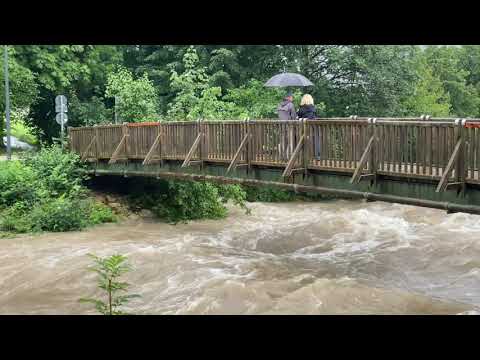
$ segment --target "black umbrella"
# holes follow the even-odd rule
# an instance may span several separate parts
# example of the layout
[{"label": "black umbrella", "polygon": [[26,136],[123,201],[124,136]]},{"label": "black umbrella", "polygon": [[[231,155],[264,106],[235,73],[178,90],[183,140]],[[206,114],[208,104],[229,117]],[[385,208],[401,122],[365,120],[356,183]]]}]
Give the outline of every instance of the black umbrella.
[{"label": "black umbrella", "polygon": [[314,84],[301,74],[293,73],[282,73],[274,76],[267,81],[264,85],[267,87],[282,87],[299,86],[303,87],[310,86],[314,86]]}]

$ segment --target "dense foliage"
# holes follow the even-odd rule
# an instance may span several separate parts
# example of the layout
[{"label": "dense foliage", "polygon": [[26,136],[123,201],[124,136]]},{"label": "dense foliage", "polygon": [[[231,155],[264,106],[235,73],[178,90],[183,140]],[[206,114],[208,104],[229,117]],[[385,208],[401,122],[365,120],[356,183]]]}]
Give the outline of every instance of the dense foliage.
[{"label": "dense foliage", "polygon": [[109,208],[89,198],[86,189],[82,184],[83,177],[77,155],[70,153],[64,152],[57,146],[43,147],[39,152],[28,154],[25,159],[7,162],[0,162],[0,231],[17,233],[43,231],[61,231],[78,230],[90,225],[106,222],[112,222],[116,220],[115,216]]},{"label": "dense foliage", "polygon": [[108,74],[105,95],[107,97],[117,97],[118,101],[117,107],[119,122],[125,121],[130,122],[154,121],[158,120],[157,107],[157,97],[156,90],[146,73],[141,78],[135,79],[130,71],[124,68],[120,68]]},{"label": "dense foliage", "polygon": [[134,181],[128,181],[124,188],[128,188],[131,207],[151,210],[157,216],[171,223],[184,222],[189,220],[206,219],[217,219],[225,217],[227,213],[226,203],[230,201],[234,204],[243,208],[248,212],[245,202],[246,200],[246,194],[240,186],[234,185],[227,186],[214,184],[205,182],[181,181],[162,180],[134,179]]},{"label": "dense foliage", "polygon": [[[24,120],[32,126],[38,136],[49,142],[58,135],[59,128],[54,119],[54,96],[64,93],[70,101],[69,126],[111,122],[114,118],[114,97],[117,96],[117,114],[122,121],[140,121],[153,118],[174,119],[198,119],[261,118],[276,117],[275,108],[284,91],[267,89],[262,85],[269,77],[283,70],[304,73],[316,86],[304,90],[311,93],[319,106],[319,114],[329,116],[348,116],[353,114],[363,116],[419,116],[424,113],[435,116],[480,117],[480,46],[397,46],[375,45],[119,45],[16,45],[9,47],[9,60],[12,110],[26,110]],[[3,67],[0,67],[0,91],[3,91]],[[4,114],[4,98],[0,96],[0,113]],[[294,100],[299,101],[299,92]]]},{"label": "dense foliage", "polygon": [[[418,116],[425,114],[433,116],[480,117],[480,46],[298,45],[127,45],[123,46],[97,45],[17,45],[8,47],[14,135],[31,143],[38,142],[37,138],[48,143],[58,136],[59,127],[54,120],[54,97],[64,93],[69,99],[69,126],[113,123],[115,114],[120,122],[185,120],[206,119],[214,120],[274,118],[276,106],[283,96],[285,89],[267,89],[263,85],[268,78],[281,71],[301,72],[314,83],[313,87],[295,91],[294,101],[297,107],[303,91],[313,94],[319,116]],[[60,229],[84,227],[86,223],[107,221],[110,217],[107,211],[86,203],[84,191],[73,160],[65,157],[56,149],[50,148],[24,162],[0,165],[0,203],[4,228]],[[291,199],[293,195],[282,191],[269,189],[257,190],[190,182],[163,182],[155,192],[154,200],[142,200],[153,212],[173,222],[201,218],[218,218],[225,215],[224,199],[232,199],[243,206],[245,200],[284,201]],[[55,219],[58,213],[71,212],[71,225],[61,221],[54,225],[41,216],[50,212]],[[76,216],[84,208],[95,213],[91,216]],[[0,91],[3,90],[3,67],[0,67]],[[4,98],[0,96],[0,113],[4,115]],[[4,116],[0,116],[0,134],[3,130]],[[39,224],[30,226],[35,220]]]}]

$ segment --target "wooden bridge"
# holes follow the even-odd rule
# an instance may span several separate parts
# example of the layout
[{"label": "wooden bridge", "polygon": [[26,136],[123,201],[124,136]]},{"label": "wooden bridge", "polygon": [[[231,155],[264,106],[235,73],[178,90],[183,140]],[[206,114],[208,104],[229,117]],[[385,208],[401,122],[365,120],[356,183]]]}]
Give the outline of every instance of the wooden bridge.
[{"label": "wooden bridge", "polygon": [[159,123],[135,123],[75,128],[69,128],[70,148],[81,156],[81,160],[89,163],[90,172],[100,175],[146,176],[213,181],[223,183],[239,183],[251,185],[270,185],[301,192],[316,192],[341,197],[360,198],[445,209],[449,212],[463,212],[480,214],[480,119],[459,119],[431,118],[423,116],[419,118],[333,118],[310,120],[280,121],[276,120],[163,122]]}]

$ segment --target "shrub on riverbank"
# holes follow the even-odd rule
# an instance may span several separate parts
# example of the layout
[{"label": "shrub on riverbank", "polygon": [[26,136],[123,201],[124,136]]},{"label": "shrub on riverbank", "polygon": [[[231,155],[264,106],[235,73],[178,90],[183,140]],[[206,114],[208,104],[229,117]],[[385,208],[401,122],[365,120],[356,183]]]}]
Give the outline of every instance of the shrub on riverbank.
[{"label": "shrub on riverbank", "polygon": [[244,186],[247,201],[252,202],[283,202],[292,201],[296,199],[295,193],[284,190],[272,187],[264,187]]},{"label": "shrub on riverbank", "polygon": [[78,230],[98,223],[115,221],[115,216],[108,207],[96,203],[87,197],[87,189],[81,184],[84,179],[78,155],[63,151],[58,146],[44,147],[39,152],[26,155],[25,159],[6,162],[0,162],[0,231],[19,233],[43,231],[61,231]]},{"label": "shrub on riverbank", "polygon": [[311,201],[328,200],[333,199],[336,197],[314,193],[296,193],[294,192],[267,186],[258,187],[250,186],[243,186],[244,190],[246,194],[246,200],[250,202],[268,202],[273,203],[278,202],[301,201]]},{"label": "shrub on riverbank", "polygon": [[225,204],[230,200],[234,204],[243,208],[248,212],[245,202],[246,200],[246,194],[240,186],[236,185],[218,185],[206,182],[158,180],[146,179],[135,179],[133,184],[129,182],[131,186],[127,185],[129,189],[129,201],[132,208],[143,209],[147,209],[153,212],[157,217],[162,218],[172,223],[184,222],[189,220],[210,219],[218,219],[226,217],[228,212]]}]

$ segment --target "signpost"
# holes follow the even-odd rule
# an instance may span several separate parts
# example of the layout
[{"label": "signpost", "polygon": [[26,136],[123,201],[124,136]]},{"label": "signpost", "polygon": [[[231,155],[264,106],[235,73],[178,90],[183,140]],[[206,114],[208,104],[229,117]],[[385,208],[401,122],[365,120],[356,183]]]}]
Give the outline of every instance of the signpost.
[{"label": "signpost", "polygon": [[68,112],[67,102],[67,98],[63,95],[58,95],[55,99],[55,110],[57,114],[55,119],[57,123],[61,126],[61,140],[62,150],[64,146],[64,127],[68,120],[68,117],[66,113]]},{"label": "signpost", "polygon": [[[5,103],[6,125],[6,132],[7,144],[6,142],[7,150],[7,160],[11,160],[11,140],[10,117],[10,98],[9,87],[8,58],[8,54],[7,47],[5,44],[4,49],[4,66],[5,88]],[[1,140],[3,143],[3,139],[0,139]]]}]

